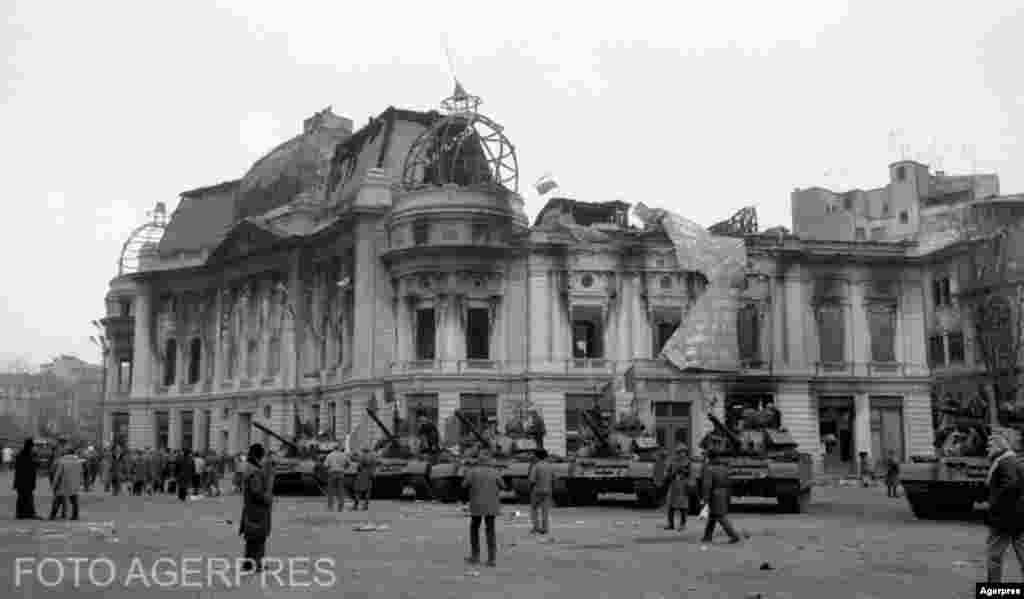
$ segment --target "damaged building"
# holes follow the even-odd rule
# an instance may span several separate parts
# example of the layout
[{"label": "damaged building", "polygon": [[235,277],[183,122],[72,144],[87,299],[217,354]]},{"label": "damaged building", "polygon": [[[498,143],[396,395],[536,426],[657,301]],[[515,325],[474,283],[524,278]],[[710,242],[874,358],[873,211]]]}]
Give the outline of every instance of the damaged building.
[{"label": "damaged building", "polygon": [[169,220],[159,211],[128,240],[107,297],[108,379],[105,421],[106,440],[132,446],[240,451],[257,439],[250,426],[255,421],[291,437],[305,428],[365,444],[383,436],[366,414],[374,406],[388,423],[412,422],[419,412],[434,420],[448,444],[465,435],[452,413],[461,408],[478,426],[493,419],[501,429],[532,409],[544,418],[547,448],[564,456],[578,445],[583,411],[596,403],[611,415],[637,414],[664,446],[682,441],[695,448],[709,426],[705,414],[729,403],[776,401],[783,423],[823,469],[849,468],[859,450],[879,457],[892,448],[901,456],[930,449],[932,433],[920,270],[909,243],[802,240],[783,231],[743,233],[751,264],[736,321],[740,362],[735,373],[682,372],[659,355],[707,283],[701,273],[680,270],[675,247],[663,229],[630,225],[630,204],[552,198],[530,225],[518,192],[518,157],[500,126],[478,111],[479,100],[458,86],[441,111],[423,112],[389,108],[358,130],[328,109],[306,120],[302,133],[273,150],[240,179],[185,192]]}]

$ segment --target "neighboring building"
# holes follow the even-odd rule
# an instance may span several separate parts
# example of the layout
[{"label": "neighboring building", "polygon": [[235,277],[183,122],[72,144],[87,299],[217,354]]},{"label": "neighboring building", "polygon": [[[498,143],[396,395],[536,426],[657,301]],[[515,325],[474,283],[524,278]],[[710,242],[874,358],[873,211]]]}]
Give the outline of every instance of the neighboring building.
[{"label": "neighboring building", "polygon": [[941,171],[931,174],[927,165],[905,160],[889,165],[889,184],[877,189],[836,192],[818,187],[795,190],[791,195],[794,234],[804,239],[855,241],[892,241],[916,239],[921,235],[984,224],[994,220],[1019,219],[1024,217],[1024,195],[1000,196],[998,175],[992,174],[950,176]]},{"label": "neighboring building", "polygon": [[65,388],[63,392],[64,401],[60,411],[73,422],[73,430],[60,430],[61,434],[74,432],[85,438],[95,438],[98,433],[99,415],[99,403],[102,393],[102,366],[88,363],[74,356],[61,355],[49,363],[40,365],[39,372],[43,375],[50,375],[60,380]]},{"label": "neighboring building", "polygon": [[[367,405],[378,405],[386,423],[424,408],[448,440],[459,434],[452,413],[462,407],[474,418],[495,417],[502,427],[526,408],[538,409],[546,423],[548,447],[561,454],[571,449],[582,426],[580,412],[596,401],[609,413],[636,412],[667,446],[680,439],[694,448],[709,425],[704,417],[713,396],[757,402],[774,397],[786,427],[827,468],[848,471],[861,449],[878,458],[891,448],[903,456],[931,449],[929,374],[925,360],[923,264],[910,244],[803,240],[781,231],[746,237],[753,270],[737,320],[742,368],[736,375],[682,373],[657,357],[703,285],[699,273],[678,271],[675,249],[662,230],[629,227],[625,202],[597,204],[558,198],[549,201],[530,228],[517,189],[516,155],[497,125],[476,111],[479,101],[457,86],[444,114],[390,108],[355,133],[327,110],[306,123],[303,134],[281,146],[240,180],[188,192],[167,225],[157,218],[132,235],[107,298],[108,374],[106,437],[133,445],[242,450],[252,439],[250,423],[260,422],[290,436],[300,420],[339,435],[353,432],[362,443],[381,436],[366,416]],[[840,439],[833,453],[823,458],[822,433]]]}]

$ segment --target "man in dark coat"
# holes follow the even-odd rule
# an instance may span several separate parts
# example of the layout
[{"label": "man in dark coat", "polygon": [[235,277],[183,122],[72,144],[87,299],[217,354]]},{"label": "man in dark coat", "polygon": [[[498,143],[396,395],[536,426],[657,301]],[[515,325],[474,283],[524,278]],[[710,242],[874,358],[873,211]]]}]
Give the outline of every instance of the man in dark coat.
[{"label": "man in dark coat", "polygon": [[353,486],[353,495],[354,509],[358,511],[360,498],[363,501],[363,511],[368,510],[369,499],[372,492],[373,477],[376,469],[376,456],[368,447],[364,447],[361,454],[355,459],[357,470]]},{"label": "man in dark coat", "polygon": [[987,480],[989,491],[989,507],[987,517],[989,529],[989,536],[987,542],[987,562],[988,582],[997,583],[1002,581],[1002,563],[1007,547],[1012,545],[1020,566],[1024,569],[1024,524],[1022,520],[1021,499],[1021,481],[1018,459],[1006,438],[998,434],[989,436],[988,447],[989,456],[992,461]]},{"label": "man in dark coat", "polygon": [[37,475],[37,467],[34,455],[34,439],[29,438],[24,441],[23,448],[15,460],[14,488],[17,492],[16,513],[16,519],[39,519],[35,508],[34,497],[34,491],[36,487]]},{"label": "man in dark coat", "polygon": [[189,450],[183,450],[177,458],[175,470],[177,493],[179,500],[186,501],[189,488],[192,483],[194,472],[194,462]]},{"label": "man in dark coat", "polygon": [[500,511],[500,491],[506,489],[499,472],[495,468],[489,451],[483,450],[480,454],[477,464],[468,471],[463,480],[463,487],[469,491],[470,535],[471,555],[465,560],[470,564],[478,564],[480,559],[480,526],[482,520],[485,526],[488,555],[487,565],[493,567],[496,562],[496,539],[495,520]]},{"label": "man in dark coat", "polygon": [[667,523],[666,530],[675,530],[675,514],[678,513],[680,518],[678,530],[683,532],[686,522],[686,515],[689,501],[690,459],[687,446],[681,442],[676,449],[676,454],[668,466],[666,477],[668,483],[667,510]]},{"label": "man in dark coat", "polygon": [[731,495],[731,487],[729,479],[728,468],[719,457],[717,451],[713,450],[707,452],[707,463],[701,472],[702,484],[702,493],[708,512],[708,518],[702,542],[711,543],[716,523],[720,523],[722,527],[729,536],[731,543],[739,543],[741,539],[733,527],[728,517]]},{"label": "man in dark coat", "polygon": [[250,446],[243,476],[243,509],[239,532],[245,539],[245,561],[242,571],[262,570],[262,564],[265,553],[266,542],[271,530],[271,522],[274,480],[271,460],[264,461],[265,452],[263,446],[258,443]]}]

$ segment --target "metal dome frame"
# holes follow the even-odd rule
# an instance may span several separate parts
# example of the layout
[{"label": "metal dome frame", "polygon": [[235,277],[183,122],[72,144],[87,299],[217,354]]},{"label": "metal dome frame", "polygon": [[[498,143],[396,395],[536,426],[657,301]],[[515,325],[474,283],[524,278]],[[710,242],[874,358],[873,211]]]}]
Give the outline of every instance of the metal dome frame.
[{"label": "metal dome frame", "polygon": [[[417,137],[410,147],[403,168],[402,187],[406,189],[417,189],[445,183],[455,183],[453,174],[459,172],[460,163],[465,157],[464,149],[479,149],[482,153],[488,169],[485,177],[481,171],[469,173],[470,180],[461,184],[499,188],[518,194],[519,170],[515,147],[504,134],[502,126],[476,111],[481,102],[478,97],[467,94],[460,84],[456,82],[455,94],[441,103],[449,114],[437,121]],[[425,181],[428,172],[440,173],[441,181]]]},{"label": "metal dome frame", "polygon": [[135,228],[124,243],[118,261],[118,276],[139,272],[140,262],[139,257],[142,250],[151,244],[155,246],[160,242],[166,230],[168,219],[162,201],[153,210],[148,212],[151,220]]}]

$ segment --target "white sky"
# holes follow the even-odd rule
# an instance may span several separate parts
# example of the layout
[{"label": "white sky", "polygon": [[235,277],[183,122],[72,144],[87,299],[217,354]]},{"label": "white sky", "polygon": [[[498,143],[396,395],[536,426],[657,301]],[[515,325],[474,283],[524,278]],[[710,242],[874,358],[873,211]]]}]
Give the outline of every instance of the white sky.
[{"label": "white sky", "polygon": [[[122,242],[158,200],[173,208],[181,191],[238,177],[270,147],[300,132],[302,120],[329,104],[360,126],[389,106],[432,109],[452,88],[441,37],[447,35],[458,75],[470,92],[484,97],[483,111],[502,124],[519,152],[521,189],[531,216],[540,208],[531,183],[550,170],[565,192],[580,200],[647,202],[709,225],[750,204],[757,205],[761,226],[790,225],[789,195],[794,187],[871,188],[886,183],[888,163],[900,157],[888,132],[899,128],[911,157],[951,172],[998,172],[1003,193],[1024,191],[1022,128],[1024,124],[1024,84],[1019,65],[1024,52],[1024,13],[1015,2],[859,2],[807,1],[680,3],[579,3],[580,9],[565,9],[553,2],[443,3],[327,3],[238,2],[64,2],[7,0],[0,29],[0,46],[7,59],[0,122],[5,214],[0,223],[5,278],[0,300],[0,361],[23,357],[36,364],[66,352],[97,362],[90,320],[99,317]],[[963,147],[974,147],[974,165]]]}]

